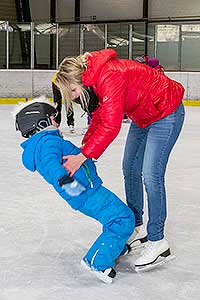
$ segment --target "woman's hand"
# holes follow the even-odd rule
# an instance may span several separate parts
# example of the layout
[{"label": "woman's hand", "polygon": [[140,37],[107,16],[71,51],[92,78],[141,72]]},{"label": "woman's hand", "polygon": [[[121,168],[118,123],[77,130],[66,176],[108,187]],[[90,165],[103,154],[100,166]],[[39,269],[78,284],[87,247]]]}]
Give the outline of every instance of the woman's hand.
[{"label": "woman's hand", "polygon": [[80,167],[87,158],[81,153],[80,153],[76,155],[71,155],[63,156],[63,159],[66,160],[67,160],[63,165],[63,166],[68,172],[71,178],[74,174]]}]

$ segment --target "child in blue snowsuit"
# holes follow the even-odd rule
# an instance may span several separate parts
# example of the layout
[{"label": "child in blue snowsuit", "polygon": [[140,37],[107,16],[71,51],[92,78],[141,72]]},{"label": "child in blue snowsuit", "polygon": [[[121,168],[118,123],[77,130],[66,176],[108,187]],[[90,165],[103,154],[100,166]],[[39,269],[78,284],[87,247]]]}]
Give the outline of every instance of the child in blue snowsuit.
[{"label": "child in blue snowsuit", "polygon": [[[20,145],[23,149],[22,160],[24,166],[31,171],[40,173],[47,182],[52,185],[62,198],[74,209],[99,221],[103,226],[103,230],[84,257],[83,260],[87,267],[96,272],[98,277],[105,282],[111,282],[116,273],[114,269],[115,261],[126,249],[126,241],[133,232],[135,220],[132,211],[113,193],[102,185],[102,181],[97,173],[95,165],[91,159],[87,159],[85,162],[71,178],[62,164],[63,162],[62,157],[65,155],[74,155],[80,152],[80,149],[73,144],[69,140],[64,140],[60,132],[57,128],[56,118],[57,112],[52,103],[47,101],[44,96],[28,102],[20,109],[16,115],[16,129],[21,131],[22,134],[27,140]],[[102,278],[102,275],[108,279]]]}]

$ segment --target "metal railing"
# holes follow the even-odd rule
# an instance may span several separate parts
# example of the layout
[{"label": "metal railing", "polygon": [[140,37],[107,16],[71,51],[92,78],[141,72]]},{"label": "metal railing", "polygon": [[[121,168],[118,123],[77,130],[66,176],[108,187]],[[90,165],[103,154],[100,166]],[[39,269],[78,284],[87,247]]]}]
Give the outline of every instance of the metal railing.
[{"label": "metal railing", "polygon": [[[31,69],[57,69],[60,62],[66,56],[74,56],[89,51],[93,51],[105,48],[112,48],[117,50],[119,57],[132,59],[136,56],[142,55],[146,50],[148,55],[157,56],[166,70],[181,71],[200,71],[200,65],[199,53],[200,43],[200,19],[166,19],[160,20],[148,20],[144,19],[119,21],[99,22],[101,21],[82,23],[84,22],[58,23],[26,23],[16,24],[5,21],[0,21],[0,69],[7,69],[22,68]],[[21,35],[24,31],[28,33],[22,36],[28,39],[25,44],[29,46],[28,57],[24,62],[19,40]],[[53,43],[50,43],[50,37],[53,38]],[[50,56],[54,58],[52,63]]]}]

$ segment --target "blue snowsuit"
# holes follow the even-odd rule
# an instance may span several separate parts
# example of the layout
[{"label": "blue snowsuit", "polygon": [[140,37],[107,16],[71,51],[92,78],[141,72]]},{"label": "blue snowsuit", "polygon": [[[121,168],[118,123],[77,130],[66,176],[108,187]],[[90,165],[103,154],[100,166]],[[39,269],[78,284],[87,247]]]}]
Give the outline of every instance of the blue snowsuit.
[{"label": "blue snowsuit", "polygon": [[87,159],[84,163],[75,173],[73,177],[87,189],[78,196],[70,196],[59,186],[58,182],[64,175],[68,175],[67,171],[62,165],[62,157],[65,155],[74,155],[80,153],[80,149],[70,142],[62,138],[59,130],[51,128],[37,133],[21,144],[21,146],[24,150],[22,156],[22,160],[25,167],[32,172],[36,171],[41,174],[48,183],[52,185],[62,198],[64,198],[72,208],[99,221],[103,226],[103,231],[91,247],[83,259],[88,263],[90,267],[96,270],[104,270],[110,267],[114,266],[116,258],[118,257],[124,248],[126,241],[132,233],[135,225],[135,219],[131,210],[114,194],[106,188],[102,186],[102,181],[96,171],[96,167],[91,159]]}]

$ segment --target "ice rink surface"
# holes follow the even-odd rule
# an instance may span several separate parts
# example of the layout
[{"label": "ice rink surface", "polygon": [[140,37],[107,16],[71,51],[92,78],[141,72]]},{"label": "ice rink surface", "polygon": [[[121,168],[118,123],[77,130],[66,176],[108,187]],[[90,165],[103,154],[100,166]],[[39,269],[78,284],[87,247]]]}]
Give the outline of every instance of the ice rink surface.
[{"label": "ice rink surface", "polygon": [[[128,300],[179,300],[200,299],[200,199],[199,193],[200,169],[200,107],[186,107],[186,118],[184,128],[171,156],[168,166],[166,180],[168,200],[168,217],[166,225],[166,235],[176,259],[161,267],[145,273],[136,274],[131,267],[140,252],[135,252],[121,260],[117,268],[117,276],[112,285],[105,285],[81,267],[80,260],[100,231],[102,227],[96,222],[71,209],[38,174],[29,172],[22,167],[21,160],[21,149],[19,145],[23,140],[19,133],[15,132],[12,116],[13,105],[0,105],[0,174],[1,178],[0,183],[0,300]],[[121,166],[124,144],[129,124],[123,124],[119,135],[97,163],[97,167],[105,185],[125,200],[123,189],[123,180]],[[82,138],[79,134],[74,136],[67,133],[68,129],[63,121],[61,128],[66,137],[79,146]],[[76,107],[76,128],[79,133],[85,125],[85,119],[79,117],[82,113]]]}]

